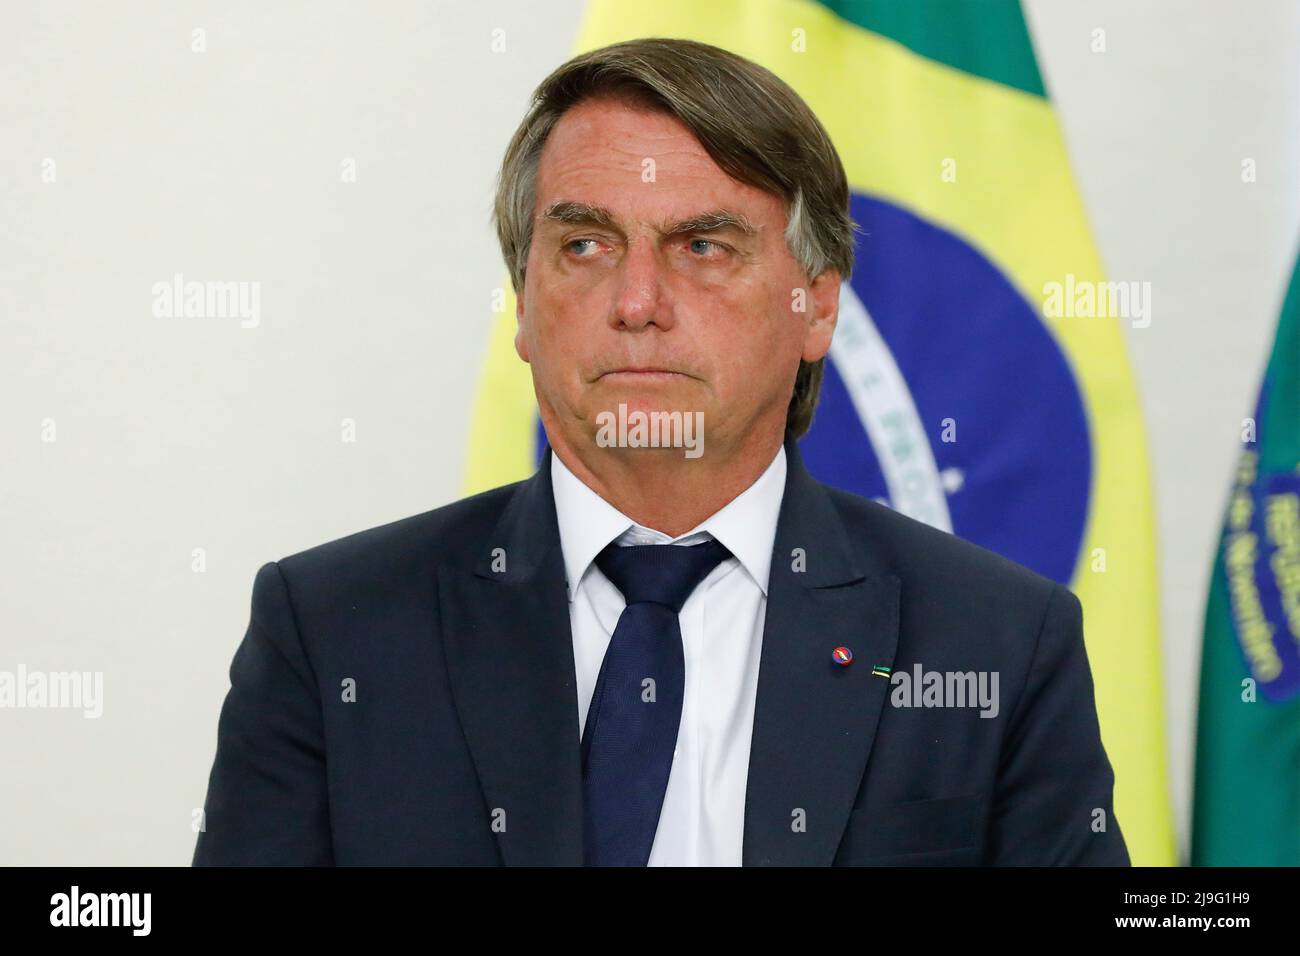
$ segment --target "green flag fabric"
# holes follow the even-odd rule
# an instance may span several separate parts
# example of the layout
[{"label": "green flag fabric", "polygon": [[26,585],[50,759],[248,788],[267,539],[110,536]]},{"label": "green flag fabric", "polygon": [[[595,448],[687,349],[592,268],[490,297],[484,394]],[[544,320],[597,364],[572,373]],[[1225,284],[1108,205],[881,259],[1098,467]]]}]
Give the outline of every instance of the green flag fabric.
[{"label": "green flag fabric", "polygon": [[1207,606],[1200,687],[1192,842],[1192,865],[1300,866],[1300,261],[1290,281],[1253,419],[1243,422],[1243,445],[1216,559]]}]

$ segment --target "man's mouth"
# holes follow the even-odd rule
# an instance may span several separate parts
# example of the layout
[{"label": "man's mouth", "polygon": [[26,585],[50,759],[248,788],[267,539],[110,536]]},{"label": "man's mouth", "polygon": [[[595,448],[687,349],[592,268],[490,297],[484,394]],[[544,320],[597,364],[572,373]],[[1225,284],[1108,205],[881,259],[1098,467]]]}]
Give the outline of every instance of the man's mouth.
[{"label": "man's mouth", "polygon": [[600,378],[618,378],[633,379],[642,381],[665,380],[690,376],[676,370],[661,367],[647,366],[625,366],[603,372]]}]

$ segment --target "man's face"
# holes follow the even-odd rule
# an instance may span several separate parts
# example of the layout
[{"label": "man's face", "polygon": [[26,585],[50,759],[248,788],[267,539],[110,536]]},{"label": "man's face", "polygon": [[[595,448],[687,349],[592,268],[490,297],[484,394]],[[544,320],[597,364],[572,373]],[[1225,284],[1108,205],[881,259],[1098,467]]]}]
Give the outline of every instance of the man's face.
[{"label": "man's face", "polygon": [[599,413],[627,411],[702,413],[706,452],[733,453],[759,430],[781,436],[798,363],[822,358],[830,347],[840,281],[833,269],[811,284],[786,247],[784,201],[778,196],[734,180],[717,165],[684,125],[669,115],[605,98],[586,101],[566,112],[552,130],[539,160],[533,233],[518,313],[517,352],[531,366],[540,407],[552,443],[592,447]]}]

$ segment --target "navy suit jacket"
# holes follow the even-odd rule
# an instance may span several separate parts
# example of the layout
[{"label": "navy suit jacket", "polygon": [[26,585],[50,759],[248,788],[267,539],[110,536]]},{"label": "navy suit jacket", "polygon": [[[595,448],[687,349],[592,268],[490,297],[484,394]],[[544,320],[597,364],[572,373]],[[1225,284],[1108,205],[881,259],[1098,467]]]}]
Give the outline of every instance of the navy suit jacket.
[{"label": "navy suit jacket", "polygon": [[[548,454],[534,477],[263,565],[254,582],[250,623],[231,665],[194,864],[581,865],[583,857],[580,748],[574,657]],[[743,863],[749,865],[1129,864],[1112,806],[1113,774],[1099,736],[1079,600],[1066,588],[974,544],[812,479],[789,436],[787,480],[774,544],[743,820]],[[982,718],[977,706],[909,707],[885,670],[914,672],[997,672],[998,714]],[[847,667],[831,661],[838,645],[854,654]]]}]

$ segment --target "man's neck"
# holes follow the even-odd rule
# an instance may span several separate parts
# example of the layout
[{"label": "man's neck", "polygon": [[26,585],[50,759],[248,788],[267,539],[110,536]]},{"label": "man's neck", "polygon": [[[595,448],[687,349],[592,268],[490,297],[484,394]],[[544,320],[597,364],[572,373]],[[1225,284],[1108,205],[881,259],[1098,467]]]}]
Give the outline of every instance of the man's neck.
[{"label": "man's neck", "polygon": [[710,518],[752,485],[770,465],[781,447],[783,435],[779,434],[752,441],[732,455],[693,459],[684,458],[680,449],[627,449],[569,445],[561,435],[552,444],[552,450],[577,478],[626,516],[640,525],[676,538]]}]

